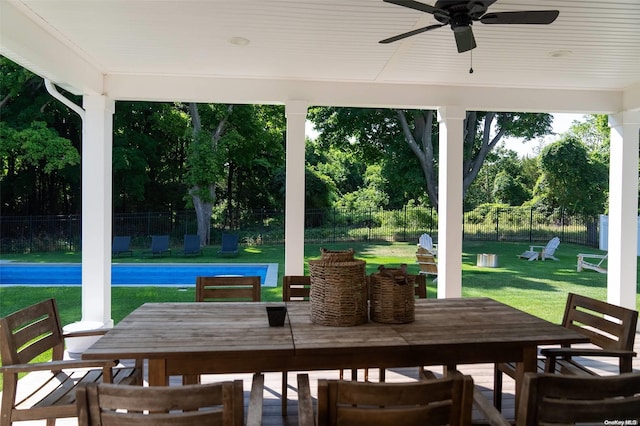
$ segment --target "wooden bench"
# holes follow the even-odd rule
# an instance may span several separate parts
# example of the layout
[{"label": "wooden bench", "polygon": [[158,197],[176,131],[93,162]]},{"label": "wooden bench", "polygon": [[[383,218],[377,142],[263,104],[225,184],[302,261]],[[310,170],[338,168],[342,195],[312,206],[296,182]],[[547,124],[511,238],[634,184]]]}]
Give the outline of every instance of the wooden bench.
[{"label": "wooden bench", "polygon": [[[576,375],[596,376],[597,374],[582,364],[579,359],[573,358],[582,356],[597,357],[613,357],[618,358],[619,364],[618,369],[620,373],[632,372],[632,358],[637,355],[633,351],[638,315],[636,311],[580,295],[569,293],[562,322],[562,326],[579,332],[587,336],[594,347],[584,348],[566,347],[541,349],[541,356],[538,360],[538,371],[543,372]],[[502,386],[502,373],[507,373],[510,377],[515,378],[515,363],[500,363],[495,365],[494,378],[494,405],[499,409],[501,408]]]}]

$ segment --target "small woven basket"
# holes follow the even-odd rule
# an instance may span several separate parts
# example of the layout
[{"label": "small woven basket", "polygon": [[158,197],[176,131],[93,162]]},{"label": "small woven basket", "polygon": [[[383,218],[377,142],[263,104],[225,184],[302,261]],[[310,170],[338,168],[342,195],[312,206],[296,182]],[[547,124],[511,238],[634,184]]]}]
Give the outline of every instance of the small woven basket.
[{"label": "small woven basket", "polygon": [[332,252],[323,249],[321,259],[309,261],[309,267],[311,284],[310,291],[311,319],[314,323],[329,326],[353,326],[368,322],[367,305],[367,289],[365,268],[367,262],[360,260],[353,260],[353,250],[346,252]]},{"label": "small woven basket", "polygon": [[415,321],[415,285],[416,275],[406,274],[406,268],[399,269],[385,268],[381,265],[379,273],[375,273],[370,276],[370,291],[371,295],[370,310],[370,317],[372,321],[383,323],[407,323]]}]

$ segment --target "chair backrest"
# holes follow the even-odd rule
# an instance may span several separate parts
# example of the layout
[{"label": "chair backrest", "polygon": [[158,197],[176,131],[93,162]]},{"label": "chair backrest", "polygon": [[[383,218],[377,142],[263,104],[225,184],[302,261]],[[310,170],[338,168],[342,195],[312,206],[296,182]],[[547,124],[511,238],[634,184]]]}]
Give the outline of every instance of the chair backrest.
[{"label": "chair backrest", "polygon": [[130,236],[115,236],[113,239],[112,247],[112,251],[116,253],[129,251],[130,244],[131,238]]},{"label": "chair backrest", "polygon": [[432,275],[437,275],[438,273],[437,264],[434,257],[432,253],[425,249],[421,247],[417,249],[416,255],[417,261],[420,268],[421,273]]},{"label": "chair backrest", "polygon": [[77,391],[78,425],[83,426],[112,426],[129,424],[154,426],[158,425],[197,426],[205,424],[209,425],[242,426],[244,421],[243,380],[197,385],[170,386],[166,387],[157,386],[149,387],[103,384],[80,386]]},{"label": "chair backrest", "polygon": [[433,250],[433,241],[429,234],[425,233],[420,236],[419,241],[419,247],[421,247],[432,252]]},{"label": "chair backrest", "polygon": [[560,240],[559,237],[553,237],[547,244],[544,250],[544,253],[549,255],[553,255],[560,244]]},{"label": "chair backrest", "polygon": [[261,298],[260,276],[216,276],[208,277],[200,276],[196,278],[196,302],[228,300],[226,301],[250,301],[259,302]]},{"label": "chair backrest", "polygon": [[633,350],[636,328],[638,317],[638,312],[633,310],[577,294],[569,293],[562,323],[564,327],[575,330],[589,337],[592,343],[604,349],[610,349]]},{"label": "chair backrest", "polygon": [[574,376],[566,375],[526,373],[524,379],[517,417],[518,426],[536,426],[540,424],[573,424],[585,422],[604,424],[617,424],[612,421],[617,420],[624,424],[624,420],[631,420],[635,422],[640,418],[640,373],[631,373],[609,376]]},{"label": "chair backrest", "polygon": [[184,237],[184,252],[187,253],[193,252],[197,252],[201,250],[200,242],[200,238],[199,235],[185,234]]},{"label": "chair backrest", "polygon": [[238,244],[239,238],[237,234],[223,234],[222,237],[221,251],[226,252],[233,252],[238,250]]},{"label": "chair backrest", "polygon": [[169,235],[152,235],[151,251],[156,252],[164,251],[168,250],[169,244]]},{"label": "chair backrest", "polygon": [[20,310],[1,319],[0,320],[0,353],[3,365],[26,364],[49,349],[53,349],[52,360],[63,360],[64,346],[63,333],[55,301],[54,299],[49,299]]},{"label": "chair backrest", "polygon": [[283,301],[289,301],[302,300],[309,301],[311,282],[310,276],[289,276],[285,275],[283,278]]},{"label": "chair backrest", "polygon": [[446,378],[405,383],[366,382],[327,380],[318,380],[317,416],[319,425],[335,425],[339,424],[375,426],[396,424],[405,426],[418,425],[470,425],[473,397],[473,379],[469,376],[455,373]]}]

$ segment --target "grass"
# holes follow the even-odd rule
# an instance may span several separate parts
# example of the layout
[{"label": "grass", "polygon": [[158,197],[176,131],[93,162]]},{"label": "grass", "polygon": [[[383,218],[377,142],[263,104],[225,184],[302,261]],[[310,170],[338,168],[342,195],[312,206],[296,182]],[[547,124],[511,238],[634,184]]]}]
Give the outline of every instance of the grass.
[{"label": "grass", "polygon": [[[518,254],[528,249],[528,244],[507,242],[464,242],[462,260],[462,297],[489,297],[557,324],[561,321],[568,292],[578,293],[601,300],[606,300],[607,275],[590,271],[576,272],[576,255],[581,252],[597,253],[599,251],[572,244],[562,244],[556,253],[559,261],[548,260],[531,262],[517,258]],[[282,301],[281,281],[284,270],[284,245],[261,245],[245,247],[236,258],[221,258],[216,255],[217,248],[207,247],[201,257],[186,257],[142,258],[137,256],[114,259],[117,263],[165,263],[169,262],[200,263],[279,263],[278,288],[262,288],[262,300],[267,301]],[[16,287],[0,287],[0,317],[47,298],[56,298],[63,325],[81,319],[81,287]],[[367,274],[375,273],[379,265],[397,267],[403,263],[407,264],[410,273],[417,273],[419,269],[415,262],[415,243],[376,243],[306,244],[305,249],[305,261],[319,257],[321,247],[339,250],[353,247],[357,258],[367,261]],[[195,300],[194,289],[180,290],[176,288],[156,287],[112,287],[112,318],[116,323],[145,302],[186,302]],[[81,262],[80,253],[35,253],[26,255],[3,254],[3,259],[25,262]],[[475,265],[477,253],[497,253],[499,268],[480,268]],[[436,284],[428,281],[428,293],[430,298],[436,298]],[[636,293],[637,303],[640,304],[640,296]],[[304,272],[308,274],[306,263]]]}]

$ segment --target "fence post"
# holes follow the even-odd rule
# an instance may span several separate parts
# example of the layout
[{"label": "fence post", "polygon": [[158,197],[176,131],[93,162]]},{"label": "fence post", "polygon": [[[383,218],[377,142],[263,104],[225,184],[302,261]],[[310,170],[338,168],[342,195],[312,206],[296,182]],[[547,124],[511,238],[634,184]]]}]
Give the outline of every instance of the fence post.
[{"label": "fence post", "polygon": [[404,209],[404,216],[403,233],[403,237],[404,241],[406,241],[408,240],[407,233],[407,207],[405,204]]},{"label": "fence post", "polygon": [[496,241],[499,241],[499,228],[500,212],[500,208],[498,207],[496,207]]},{"label": "fence post", "polygon": [[529,235],[529,242],[533,242],[532,237],[533,219],[533,207],[531,207],[530,210],[530,218]]},{"label": "fence post", "polygon": [[336,241],[336,229],[337,225],[336,218],[336,207],[334,207],[333,210],[333,243],[337,242]]}]

